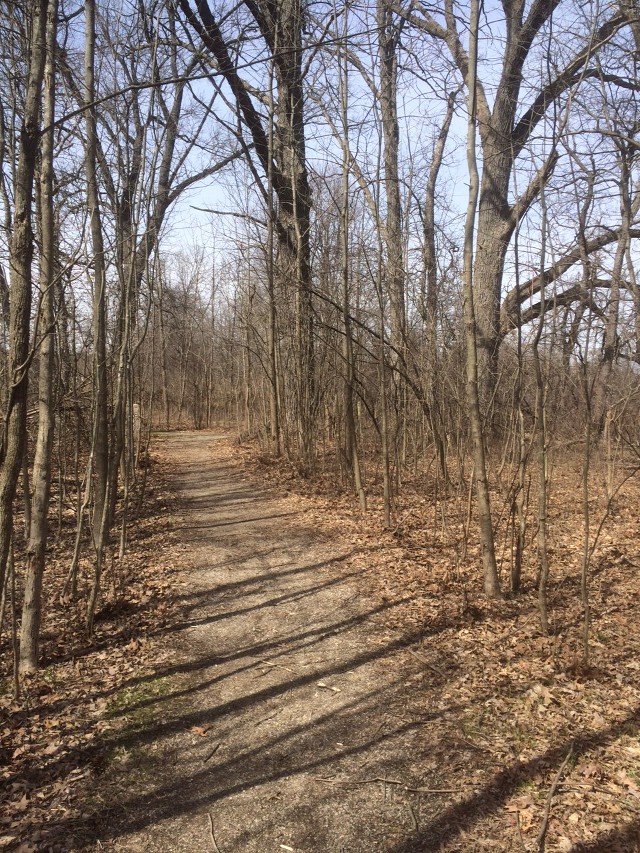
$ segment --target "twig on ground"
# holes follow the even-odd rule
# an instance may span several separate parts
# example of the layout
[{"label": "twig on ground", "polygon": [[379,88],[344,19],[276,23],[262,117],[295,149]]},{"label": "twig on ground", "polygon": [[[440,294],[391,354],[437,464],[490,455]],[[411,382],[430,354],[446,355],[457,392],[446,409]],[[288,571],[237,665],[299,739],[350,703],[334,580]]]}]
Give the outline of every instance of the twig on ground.
[{"label": "twig on ground", "polygon": [[567,765],[573,754],[574,744],[572,741],[569,750],[556,775],[549,791],[544,812],[542,824],[537,839],[537,847],[538,853],[544,853],[552,803],[554,797],[557,789],[561,781],[562,776]]},{"label": "twig on ground", "polygon": [[419,830],[419,825],[416,813],[414,808],[411,803],[407,803],[411,819],[413,830],[417,833]]},{"label": "twig on ground", "polygon": [[516,810],[516,824],[518,836],[521,845],[525,853],[528,853],[528,849],[523,836],[522,831],[520,820],[520,813]]},{"label": "twig on ground", "polygon": [[459,794],[463,793],[463,789],[441,788],[417,787],[416,788],[407,787],[403,788],[408,792],[413,793],[444,794]]},{"label": "twig on ground", "polygon": [[360,780],[341,780],[333,778],[321,777],[312,777],[317,781],[330,784],[347,785],[361,785],[377,783],[384,783],[390,785],[397,785],[407,792],[412,793],[443,794],[459,794],[464,792],[461,789],[420,787],[409,787],[399,780],[390,779],[382,777],[376,777]]},{"label": "twig on ground", "polygon": [[215,837],[213,820],[211,812],[208,813],[209,823],[209,830],[214,852],[215,853],[221,853],[220,849],[217,844]]},{"label": "twig on ground", "polygon": [[420,654],[409,648],[406,650],[424,665],[438,675],[444,678],[445,675],[442,670],[433,665],[422,656]]},{"label": "twig on ground", "polygon": [[[480,746],[472,741],[458,734],[454,736],[446,735],[443,738],[455,744],[461,744],[466,746],[471,749],[484,754],[486,751],[493,752],[488,746]],[[476,733],[476,736],[482,737],[482,735]]]},{"label": "twig on ground", "polygon": [[204,763],[208,762],[213,756],[217,751],[220,747],[222,743],[218,742],[213,747],[207,754],[203,760]]},{"label": "twig on ground", "polygon": [[280,668],[289,672],[293,674],[300,674],[299,670],[295,670],[281,664],[269,661],[262,659],[257,659],[258,663],[260,663],[266,666],[274,668]]},{"label": "twig on ground", "polygon": [[318,687],[329,690],[335,693],[339,693],[340,689],[327,684],[323,681],[319,681],[316,685]]},{"label": "twig on ground", "polygon": [[377,783],[383,783],[401,786],[404,787],[403,783],[399,780],[395,780],[382,777],[376,777],[360,780],[338,780],[333,778],[319,777],[313,777],[318,781],[334,784],[357,785],[361,785]]},{"label": "twig on ground", "polygon": [[373,739],[375,739],[380,732],[381,732],[385,725],[387,721],[385,717],[376,729],[373,735]]}]

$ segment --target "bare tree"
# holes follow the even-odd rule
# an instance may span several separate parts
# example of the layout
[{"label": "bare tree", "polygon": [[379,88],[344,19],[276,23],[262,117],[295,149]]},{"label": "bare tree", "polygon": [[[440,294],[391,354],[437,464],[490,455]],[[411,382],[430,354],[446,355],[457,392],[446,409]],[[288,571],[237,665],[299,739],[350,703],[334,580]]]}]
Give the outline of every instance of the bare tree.
[{"label": "bare tree", "polygon": [[20,134],[18,165],[15,180],[13,226],[9,254],[10,276],[10,298],[8,374],[10,383],[0,445],[0,590],[4,585],[13,528],[13,503],[25,449],[27,400],[29,368],[32,354],[30,347],[30,318],[32,299],[32,268],[34,237],[32,221],[32,201],[39,144],[41,101],[46,49],[47,0],[32,0],[28,7],[28,15],[31,21],[28,50],[28,73],[23,117]]},{"label": "bare tree", "polygon": [[[588,79],[599,78],[602,73],[595,58],[604,46],[610,44],[618,32],[633,22],[635,13],[627,2],[611,9],[608,17],[590,16],[591,30],[585,28],[582,41],[573,54],[560,60],[547,79],[542,79],[527,104],[523,104],[523,91],[529,60],[562,0],[536,0],[526,9],[524,0],[504,5],[504,28],[499,47],[500,76],[491,98],[487,94],[488,81],[477,80],[477,115],[483,168],[479,193],[477,230],[479,237],[476,247],[474,267],[478,340],[478,362],[481,409],[486,414],[494,393],[498,377],[498,353],[503,337],[501,318],[502,290],[506,256],[516,226],[538,198],[542,185],[550,179],[557,162],[557,153],[553,150],[516,199],[511,198],[512,173],[541,120],[563,95]],[[434,12],[421,4],[414,4],[404,14],[411,23],[446,46],[459,73],[467,80],[470,58],[461,36],[462,23],[451,0],[446,0]],[[528,292],[524,281],[520,290],[507,296],[504,306],[513,318],[513,303]],[[595,237],[590,251],[597,251],[600,239],[607,243],[617,238],[609,231]],[[610,71],[606,79],[623,87],[628,85],[625,78]]]},{"label": "bare tree", "polygon": [[[180,7],[186,19],[199,37],[231,91],[238,114],[248,130],[255,155],[264,178],[268,176],[278,202],[276,229],[279,246],[279,277],[293,292],[295,307],[295,369],[296,387],[295,402],[298,448],[303,464],[308,467],[314,462],[313,417],[316,404],[310,242],[310,196],[305,147],[305,124],[303,83],[305,70],[303,63],[302,38],[305,22],[304,10],[298,0],[279,0],[274,4],[255,0],[246,0],[243,4],[257,28],[273,64],[275,79],[275,95],[267,105],[274,115],[274,147],[270,145],[268,124],[249,95],[256,90],[240,77],[220,24],[206,0],[197,0],[195,12],[187,0],[179,0]],[[262,183],[263,196],[269,196]]]},{"label": "bare tree", "polygon": [[109,485],[108,375],[107,368],[106,266],[101,209],[98,186],[97,163],[98,152],[95,85],[96,0],[85,0],[85,19],[84,96],[86,144],[85,149],[85,166],[87,186],[87,199],[92,245],[93,269],[94,412],[93,417],[92,457],[94,468],[93,536],[96,553],[92,586],[87,605],[87,630],[91,634],[100,587],[104,550],[108,533]]},{"label": "bare tree", "polygon": [[478,357],[476,311],[475,305],[477,285],[474,289],[473,241],[479,186],[479,178],[476,157],[476,80],[479,10],[479,0],[471,0],[469,58],[467,71],[468,111],[467,156],[470,184],[468,203],[465,222],[463,279],[467,393],[472,442],[476,492],[482,553],[485,593],[489,598],[500,597],[500,586],[496,563],[488,480],[478,385]]},{"label": "bare tree", "polygon": [[52,469],[52,453],[54,433],[54,398],[53,391],[55,342],[54,293],[56,273],[56,258],[53,192],[54,174],[55,58],[58,5],[57,0],[49,0],[46,29],[46,59],[44,71],[44,83],[43,130],[41,143],[40,176],[38,191],[40,222],[40,288],[41,298],[40,321],[36,330],[40,338],[38,396],[38,428],[32,478],[33,492],[27,566],[20,638],[20,668],[23,673],[37,670],[42,603],[42,590],[48,534],[49,503]]}]

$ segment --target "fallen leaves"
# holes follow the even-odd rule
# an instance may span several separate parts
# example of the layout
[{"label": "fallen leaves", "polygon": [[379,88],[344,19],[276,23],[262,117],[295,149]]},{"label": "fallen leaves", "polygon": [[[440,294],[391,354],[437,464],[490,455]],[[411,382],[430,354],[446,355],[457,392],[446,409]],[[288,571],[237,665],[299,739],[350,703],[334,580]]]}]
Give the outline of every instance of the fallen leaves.
[{"label": "fallen leaves", "polygon": [[[129,686],[153,672],[163,626],[168,618],[178,619],[182,609],[176,583],[180,560],[157,510],[157,475],[142,515],[130,532],[130,549],[122,567],[116,560],[105,578],[105,598],[98,611],[94,638],[88,644],[83,629],[83,609],[73,602],[63,603],[59,594],[66,574],[72,537],[56,544],[47,568],[48,590],[42,653],[44,665],[39,672],[24,679],[22,700],[16,702],[7,692],[0,696],[0,849],[14,853],[80,850],[84,831],[93,844],[93,807],[89,792],[108,755],[108,734],[128,717]],[[124,766],[131,762],[131,754],[122,749],[110,757]],[[5,673],[10,673],[12,663],[5,644],[1,663]],[[91,570],[90,561],[82,561],[83,579]]]},{"label": "fallen leaves", "polygon": [[191,733],[198,735],[200,737],[205,737],[208,732],[211,728],[211,726],[199,726],[195,725],[190,728]]},{"label": "fallen leaves", "polygon": [[[373,488],[368,515],[360,515],[351,496],[340,491],[329,459],[319,482],[292,478],[290,472],[272,463],[267,470],[269,482],[279,489],[287,479],[283,505],[308,515],[326,536],[339,536],[351,551],[343,566],[357,578],[360,588],[381,610],[370,640],[372,647],[406,638],[404,693],[387,713],[401,720],[420,720],[428,711],[429,723],[414,733],[412,745],[426,770],[421,748],[432,758],[441,782],[472,778],[478,796],[486,796],[486,815],[476,815],[468,847],[463,832],[438,850],[464,851],[483,841],[501,850],[511,849],[519,831],[527,849],[535,849],[549,790],[571,742],[576,739],[576,751],[554,793],[546,842],[548,853],[577,850],[578,843],[590,844],[637,819],[640,795],[640,748],[638,744],[640,697],[640,636],[636,629],[640,579],[636,566],[640,483],[637,477],[627,483],[619,496],[619,512],[608,520],[594,558],[592,585],[592,641],[590,667],[581,667],[580,539],[582,530],[571,461],[556,460],[549,519],[551,578],[548,600],[554,628],[550,638],[540,635],[535,584],[537,573],[535,545],[525,553],[524,590],[516,600],[489,604],[479,596],[480,566],[472,542],[461,557],[466,515],[466,488],[434,496],[426,479],[405,480],[396,505],[397,530],[383,531],[381,503]],[[640,832],[620,846],[606,840],[602,849],[640,850]],[[246,467],[255,470],[251,446],[234,451]],[[594,488],[593,515],[596,519],[606,500]],[[509,531],[497,531],[505,537],[503,575],[508,573]]]}]

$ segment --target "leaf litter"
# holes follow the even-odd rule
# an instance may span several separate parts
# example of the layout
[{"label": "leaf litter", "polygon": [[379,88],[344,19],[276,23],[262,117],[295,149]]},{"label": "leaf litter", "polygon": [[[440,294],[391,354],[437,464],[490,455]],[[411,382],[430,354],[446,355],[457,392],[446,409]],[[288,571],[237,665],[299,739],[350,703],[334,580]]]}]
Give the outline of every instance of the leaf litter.
[{"label": "leaf litter", "polygon": [[[88,641],[84,632],[82,598],[74,602],[62,602],[62,591],[70,559],[72,536],[64,536],[52,546],[45,577],[46,601],[41,649],[42,668],[34,675],[23,677],[20,699],[13,697],[12,658],[6,636],[1,648],[0,748],[0,850],[27,853],[31,851],[59,853],[81,849],[87,840],[83,828],[91,820],[95,806],[91,793],[110,755],[109,736],[126,719],[127,689],[145,679],[152,678],[166,655],[163,632],[181,613],[179,569],[183,548],[163,524],[163,510],[174,497],[168,491],[156,462],[144,506],[131,527],[128,552],[121,567],[115,559],[105,575],[103,600],[97,614],[94,636]],[[80,587],[89,585],[90,561],[86,558],[81,565]]]},{"label": "leaf litter", "polygon": [[[537,607],[535,546],[529,547],[523,571],[523,589],[516,599],[490,603],[482,597],[479,552],[471,543],[462,557],[466,507],[465,491],[435,498],[425,480],[405,481],[396,508],[397,528],[383,530],[381,502],[370,496],[370,512],[362,517],[355,500],[337,485],[336,471],[327,471],[314,481],[296,477],[292,468],[259,455],[249,443],[236,451],[248,469],[280,491],[328,537],[342,535],[355,547],[349,564],[356,570],[364,592],[375,601],[396,603],[380,622],[376,640],[381,643],[413,627],[420,639],[405,658],[414,673],[408,676],[402,712],[415,716],[448,708],[453,700],[465,710],[445,713],[442,723],[430,723],[429,741],[434,742],[433,725],[439,725],[440,750],[433,756],[435,765],[452,781],[463,779],[466,799],[486,798],[486,816],[480,809],[468,836],[463,828],[434,849],[456,851],[484,849],[539,851],[539,834],[548,808],[549,825],[543,845],[547,851],[599,851],[633,853],[640,850],[640,678],[640,635],[636,628],[640,591],[640,549],[637,542],[640,519],[640,477],[631,478],[617,496],[615,512],[607,518],[593,556],[591,571],[591,636],[589,665],[582,664],[582,612],[579,585],[583,525],[571,462],[556,461],[550,515],[550,560],[549,609],[552,626],[551,637],[541,635]],[[592,536],[608,502],[595,486],[592,504]],[[570,759],[549,806],[546,801],[556,773],[571,750]],[[503,586],[507,586],[509,567],[502,548]]]}]

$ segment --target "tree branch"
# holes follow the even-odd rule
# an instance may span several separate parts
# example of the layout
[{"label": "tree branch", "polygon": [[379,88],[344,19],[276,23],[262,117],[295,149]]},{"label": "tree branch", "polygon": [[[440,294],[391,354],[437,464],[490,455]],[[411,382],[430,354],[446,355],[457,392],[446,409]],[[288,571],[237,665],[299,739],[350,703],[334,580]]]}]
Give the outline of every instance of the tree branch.
[{"label": "tree branch", "polygon": [[[525,302],[540,293],[541,289],[557,280],[574,265],[582,261],[585,252],[590,255],[617,241],[620,236],[620,229],[613,229],[604,232],[581,245],[574,247],[544,272],[513,288],[504,296],[501,312],[501,335],[505,335],[512,329],[516,328],[521,318],[520,306]],[[640,229],[636,228],[629,231],[629,239],[640,239]],[[610,286],[600,282],[597,286]]]},{"label": "tree branch", "polygon": [[544,115],[550,104],[575,83],[582,79],[600,77],[600,71],[585,69],[586,64],[594,53],[615,35],[627,22],[626,16],[617,13],[600,27],[584,49],[551,81],[539,92],[533,103],[520,119],[513,130],[513,149],[516,155],[520,152],[535,127]]}]

